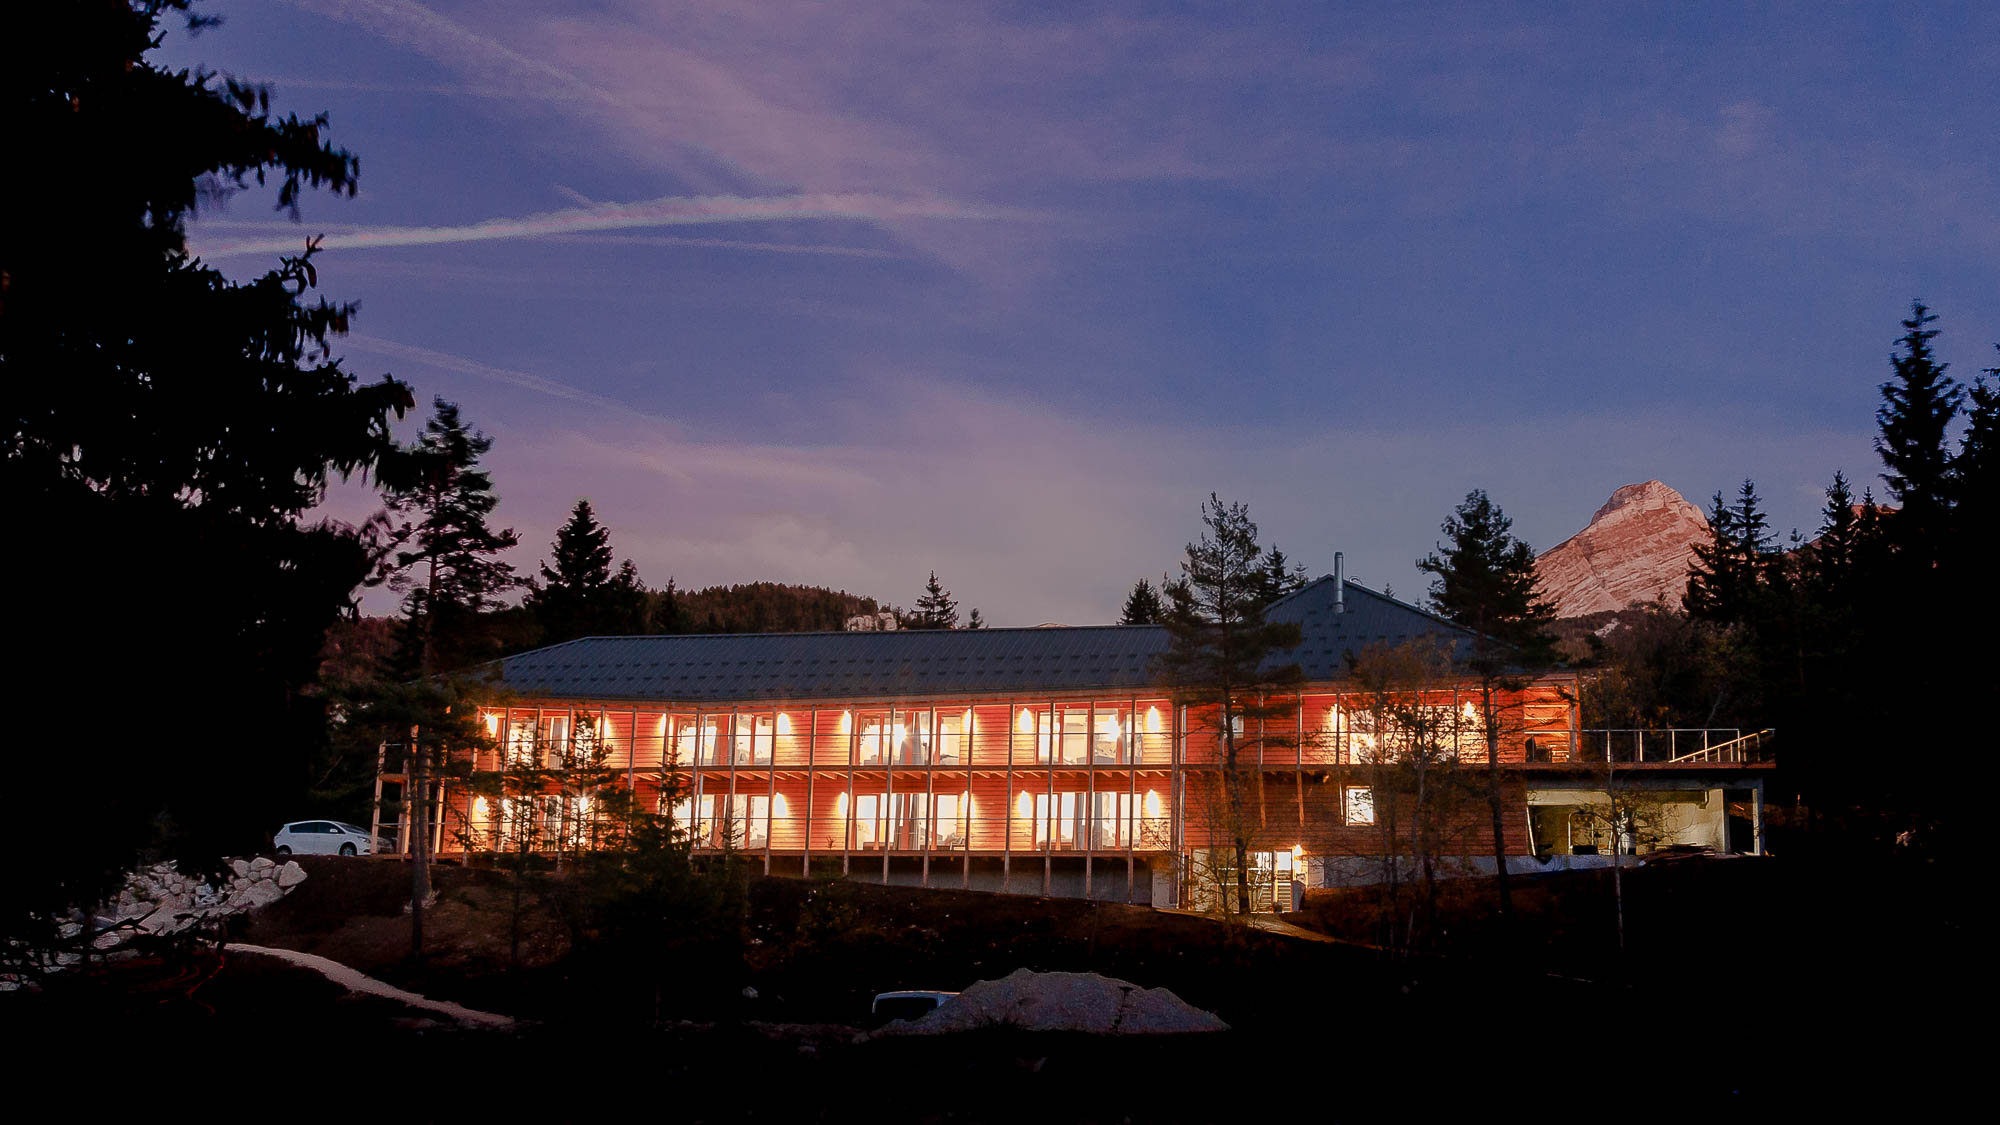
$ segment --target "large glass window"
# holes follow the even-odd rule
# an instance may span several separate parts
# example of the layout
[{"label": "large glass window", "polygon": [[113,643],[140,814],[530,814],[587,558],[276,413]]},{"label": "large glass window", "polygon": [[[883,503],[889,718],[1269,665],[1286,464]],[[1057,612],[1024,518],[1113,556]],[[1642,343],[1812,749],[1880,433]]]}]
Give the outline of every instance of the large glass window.
[{"label": "large glass window", "polygon": [[937,846],[946,849],[963,848],[967,846],[971,803],[968,795],[955,793],[936,794],[936,830],[938,834]]},{"label": "large glass window", "polygon": [[732,759],[735,765],[771,765],[776,731],[775,717],[771,714],[759,715],[740,714],[735,717],[734,732],[731,749]]},{"label": "large glass window", "polygon": [[738,841],[740,847],[750,850],[762,850],[768,844],[770,819],[770,798],[765,795],[737,795],[731,803],[732,822],[726,831]]},{"label": "large glass window", "polygon": [[1045,792],[1034,795],[1035,825],[1035,847],[1065,850],[1076,846],[1078,814],[1083,811],[1086,794],[1075,791],[1061,791],[1052,796]]},{"label": "large glass window", "polygon": [[972,711],[968,708],[961,712],[944,713],[938,716],[939,732],[937,747],[937,762],[944,765],[961,764],[967,762],[970,749],[969,733],[972,723]]},{"label": "large glass window", "polygon": [[717,747],[719,732],[714,717],[677,716],[673,721],[675,729],[674,754],[677,762],[704,765],[715,764],[718,759]]}]

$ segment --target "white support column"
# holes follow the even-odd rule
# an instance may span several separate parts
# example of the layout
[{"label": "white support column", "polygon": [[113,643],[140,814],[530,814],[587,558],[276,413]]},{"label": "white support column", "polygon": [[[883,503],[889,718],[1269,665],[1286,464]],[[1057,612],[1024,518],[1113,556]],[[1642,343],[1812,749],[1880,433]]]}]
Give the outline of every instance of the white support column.
[{"label": "white support column", "polygon": [[1044,741],[1048,747],[1048,767],[1046,775],[1047,804],[1046,825],[1042,831],[1043,884],[1042,893],[1045,898],[1051,893],[1053,855],[1056,849],[1060,816],[1054,784],[1055,768],[1062,756],[1062,733],[1057,725],[1058,710],[1054,701],[1049,700],[1046,712],[1047,725],[1042,728],[1046,735],[1045,739],[1038,739],[1038,749]]},{"label": "white support column", "polygon": [[855,767],[858,756],[858,745],[859,719],[851,707],[844,711],[848,727],[848,746],[847,797],[842,852],[842,875],[850,875],[857,801],[854,789]]},{"label": "white support column", "polygon": [[810,878],[810,864],[816,768],[817,736],[817,721],[818,707],[809,708],[808,722],[806,771],[807,789],[802,827],[801,878]]},{"label": "white support column", "polygon": [[894,744],[894,733],[896,709],[892,706],[888,709],[884,723],[878,729],[878,747],[882,749],[881,757],[885,771],[885,789],[879,816],[882,826],[882,866],[881,883],[886,886],[889,882],[891,857],[897,834],[896,811],[894,805],[894,758],[897,749]]},{"label": "white support column", "polygon": [[927,709],[929,728],[919,743],[923,750],[926,785],[926,802],[924,825],[924,848],[921,885],[927,889],[929,884],[931,858],[936,832],[935,771],[935,759],[940,738],[937,728],[936,708],[934,701]]},{"label": "white support column", "polygon": [[1015,735],[1017,724],[1017,701],[1011,698],[1007,702],[1006,724],[1007,740],[1005,771],[1005,792],[1003,798],[1003,857],[1002,892],[1010,891],[1012,812],[1016,798],[1012,785]]},{"label": "white support column", "polygon": [[962,868],[961,889],[969,889],[972,835],[974,828],[974,797],[973,749],[976,726],[976,707],[968,703],[965,710],[962,728],[960,749],[965,758],[967,782],[960,814],[964,827],[961,834]]},{"label": "white support column", "polygon": [[1086,728],[1083,740],[1086,777],[1086,801],[1079,817],[1079,830],[1083,833],[1084,855],[1084,898],[1089,901],[1092,897],[1097,828],[1094,808],[1096,764],[1094,760],[1095,722],[1095,699],[1086,703]]}]

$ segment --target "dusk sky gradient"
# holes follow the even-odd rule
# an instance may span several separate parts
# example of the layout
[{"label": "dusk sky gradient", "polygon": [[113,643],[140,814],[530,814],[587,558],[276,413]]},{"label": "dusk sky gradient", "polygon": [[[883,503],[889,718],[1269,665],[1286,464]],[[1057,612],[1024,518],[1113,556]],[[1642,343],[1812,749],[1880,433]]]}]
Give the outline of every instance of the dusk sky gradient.
[{"label": "dusk sky gradient", "polygon": [[[2000,5],[1067,5],[241,0],[206,5],[226,23],[193,39],[176,30],[156,58],[268,83],[282,110],[331,114],[333,140],[362,158],[358,198],[307,197],[297,226],[249,194],[193,224],[194,249],[235,276],[250,276],[322,232],[321,291],[361,307],[342,351],[357,374],[395,373],[491,433],[500,523],[519,529],[530,569],[575,498],[588,496],[650,584],[768,580],[830,585],[910,605],[930,570],[995,625],[1111,621],[1132,581],[1174,567],[1209,491],[1248,502],[1264,536],[1320,574],[1341,549],[1355,578],[1414,599],[1425,585],[1413,565],[1467,489],[1485,487],[1538,550],[1573,534],[1617,485],[1659,477],[1696,502],[1754,476],[1780,529],[1810,530],[1833,470],[1878,486],[1872,418],[1900,318],[1919,295],[1941,314],[1939,351],[1963,380],[2000,360]],[[328,509],[358,518],[368,498],[350,487]]]}]

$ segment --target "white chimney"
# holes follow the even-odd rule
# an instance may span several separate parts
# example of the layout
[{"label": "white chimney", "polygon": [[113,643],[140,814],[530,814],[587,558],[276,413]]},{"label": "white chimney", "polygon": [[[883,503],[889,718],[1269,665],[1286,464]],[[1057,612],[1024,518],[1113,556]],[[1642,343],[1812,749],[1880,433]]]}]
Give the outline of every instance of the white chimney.
[{"label": "white chimney", "polygon": [[1333,578],[1335,582],[1335,592],[1334,613],[1339,614],[1345,613],[1344,593],[1345,586],[1343,552],[1335,551]]}]

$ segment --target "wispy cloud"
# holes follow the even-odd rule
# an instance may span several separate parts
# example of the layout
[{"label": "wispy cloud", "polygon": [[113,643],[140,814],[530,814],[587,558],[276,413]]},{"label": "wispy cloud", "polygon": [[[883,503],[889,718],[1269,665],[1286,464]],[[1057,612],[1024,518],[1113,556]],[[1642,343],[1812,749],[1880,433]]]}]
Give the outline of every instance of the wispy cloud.
[{"label": "wispy cloud", "polygon": [[695,248],[884,259],[902,258],[907,256],[891,250],[849,246],[763,242],[689,237],[630,235],[587,235],[553,236],[548,240],[575,243],[598,243],[624,245],[686,247]]},{"label": "wispy cloud", "polygon": [[[974,206],[944,199],[902,199],[867,193],[827,193],[763,197],[720,196],[668,197],[629,203],[607,203],[455,226],[367,227],[325,236],[321,244],[324,251],[434,245],[542,237],[586,232],[729,223],[811,220],[883,221],[918,219],[939,220],[996,220],[1028,218],[1030,213],[1015,209]],[[261,239],[199,248],[207,258],[286,252],[301,248],[301,237]]]},{"label": "wispy cloud", "polygon": [[642,419],[659,420],[656,416],[623,402],[532,373],[486,364],[454,354],[364,335],[350,335],[342,341],[347,349],[428,366],[439,370],[473,376],[628,416]]},{"label": "wispy cloud", "polygon": [[362,26],[381,37],[447,64],[480,71],[487,76],[504,80],[518,92],[558,100],[576,100],[615,103],[616,97],[563,69],[521,53],[411,0],[290,0],[295,6]]}]

